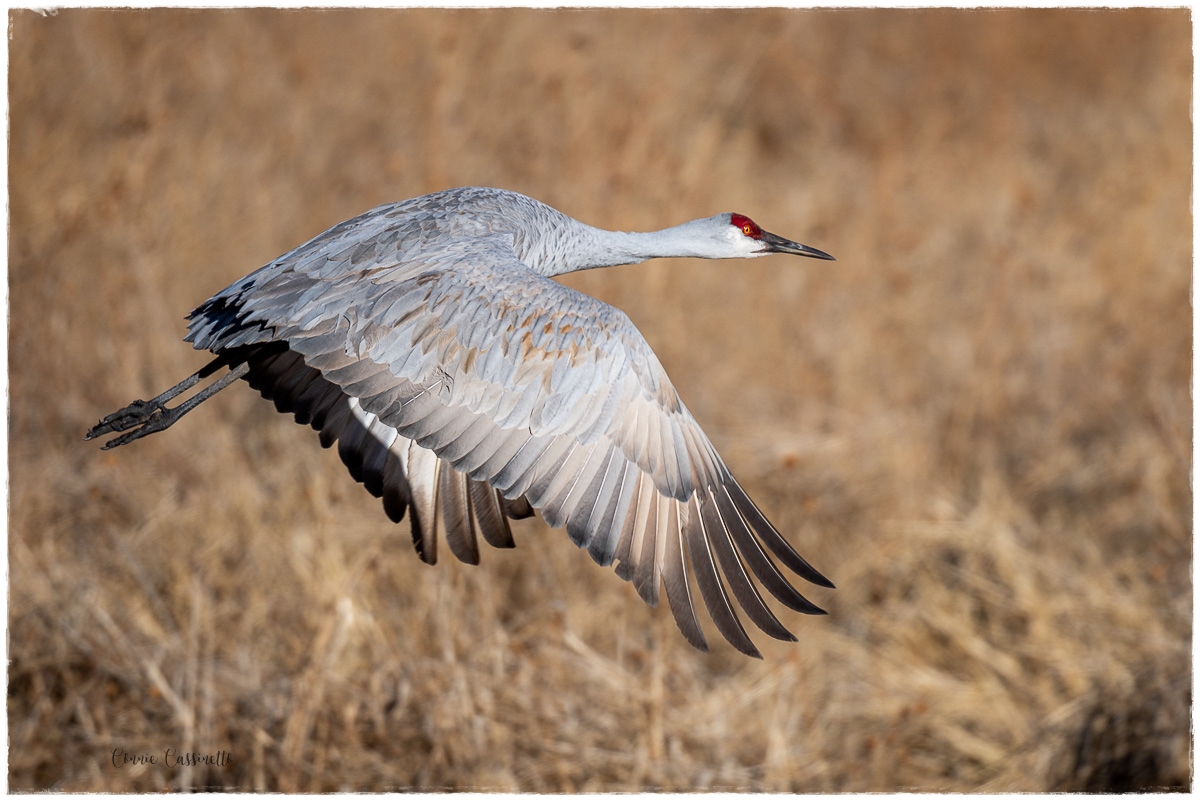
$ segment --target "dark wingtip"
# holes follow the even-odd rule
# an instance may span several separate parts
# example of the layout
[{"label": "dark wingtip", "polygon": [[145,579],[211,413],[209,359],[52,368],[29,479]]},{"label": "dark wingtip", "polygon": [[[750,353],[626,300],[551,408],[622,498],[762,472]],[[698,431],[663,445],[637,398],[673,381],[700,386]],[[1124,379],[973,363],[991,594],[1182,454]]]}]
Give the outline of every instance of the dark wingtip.
[{"label": "dark wingtip", "polygon": [[652,608],[656,608],[658,604],[658,593],[655,591],[657,587],[648,582],[639,585],[636,579],[633,583],[638,594],[647,605]]},{"label": "dark wingtip", "polygon": [[390,492],[385,492],[383,496],[383,507],[388,518],[394,523],[400,523],[404,517],[407,509],[408,504]]},{"label": "dark wingtip", "polygon": [[789,607],[798,612],[808,615],[822,615],[828,613],[801,595],[797,593],[796,598],[789,599],[798,599],[799,602],[788,603]]},{"label": "dark wingtip", "polygon": [[[688,644],[700,651],[706,653],[710,652],[710,648],[707,641],[699,628],[691,629],[681,624],[678,615],[675,620],[678,628],[683,635]],[[675,610],[673,606],[672,610],[673,614]]]},{"label": "dark wingtip", "polygon": [[814,576],[820,580],[814,580],[810,578],[810,581],[816,585],[831,589],[837,589],[836,585],[830,580],[820,573],[814,570]]}]

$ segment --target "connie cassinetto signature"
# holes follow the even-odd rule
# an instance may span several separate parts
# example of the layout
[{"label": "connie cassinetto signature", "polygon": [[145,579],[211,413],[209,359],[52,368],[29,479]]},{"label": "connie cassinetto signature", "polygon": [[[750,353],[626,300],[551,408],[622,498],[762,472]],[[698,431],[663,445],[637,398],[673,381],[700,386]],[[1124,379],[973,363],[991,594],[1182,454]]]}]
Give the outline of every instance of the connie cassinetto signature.
[{"label": "connie cassinetto signature", "polygon": [[181,752],[174,748],[168,747],[161,754],[148,752],[140,753],[131,753],[121,748],[115,748],[112,752],[111,761],[113,766],[118,769],[128,766],[161,764],[169,768],[205,765],[219,767],[228,766],[232,760],[230,752],[222,750],[213,753],[191,752]]}]

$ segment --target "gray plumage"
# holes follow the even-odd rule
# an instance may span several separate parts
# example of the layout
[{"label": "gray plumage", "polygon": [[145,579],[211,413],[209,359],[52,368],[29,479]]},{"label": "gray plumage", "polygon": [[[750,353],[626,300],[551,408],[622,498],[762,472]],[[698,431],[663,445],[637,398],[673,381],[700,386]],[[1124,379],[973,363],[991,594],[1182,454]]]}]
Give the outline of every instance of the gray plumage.
[{"label": "gray plumage", "polygon": [[[530,516],[536,509],[602,566],[611,564],[653,606],[663,585],[676,621],[689,643],[708,649],[695,613],[689,571],[720,633],[742,652],[759,656],[734,610],[735,601],[767,635],[795,641],[760,596],[755,578],[783,605],[803,613],[823,613],[796,590],[771,557],[813,584],[833,586],[797,554],[747,497],[678,396],[648,344],[623,312],[551,280],[557,274],[662,256],[753,257],[773,252],[828,258],[824,253],[764,232],[744,216],[724,214],[652,233],[621,233],[592,228],[524,195],[496,189],[460,188],[386,205],[339,224],[226,288],[191,313],[186,340],[219,356],[211,365],[153,401],[135,403],[101,421],[86,437],[136,428],[105,446],[116,446],[164,428],[238,376],[287,413],[319,430],[322,446],[334,445],[350,471],[398,522],[408,513],[420,558],[435,563],[439,529],[455,557],[472,564],[479,561],[478,537],[498,548],[514,546],[508,519]],[[168,410],[166,401],[226,365],[232,372],[181,406]]]}]

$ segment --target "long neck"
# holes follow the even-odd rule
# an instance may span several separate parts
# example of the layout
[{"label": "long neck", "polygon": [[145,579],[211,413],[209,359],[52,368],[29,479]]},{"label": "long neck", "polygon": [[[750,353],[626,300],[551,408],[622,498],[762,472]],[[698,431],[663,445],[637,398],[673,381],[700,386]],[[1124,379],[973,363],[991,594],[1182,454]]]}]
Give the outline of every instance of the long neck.
[{"label": "long neck", "polygon": [[572,220],[577,225],[564,235],[548,241],[538,271],[548,276],[595,268],[636,263],[657,257],[715,257],[702,246],[703,240],[696,237],[692,226],[696,223],[688,223],[654,232],[632,232],[610,231],[592,227]]}]

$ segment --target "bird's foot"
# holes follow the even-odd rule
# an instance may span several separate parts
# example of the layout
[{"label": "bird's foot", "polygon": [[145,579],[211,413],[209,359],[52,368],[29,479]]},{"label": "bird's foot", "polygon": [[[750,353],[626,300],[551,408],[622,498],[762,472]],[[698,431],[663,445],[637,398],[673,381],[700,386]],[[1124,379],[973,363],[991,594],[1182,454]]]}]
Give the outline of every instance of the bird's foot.
[{"label": "bird's foot", "polygon": [[95,439],[108,433],[133,430],[104,444],[102,449],[107,450],[126,444],[144,436],[166,429],[179,418],[178,409],[169,409],[163,402],[156,400],[151,401],[137,400],[126,407],[103,418],[85,434],[85,440]]},{"label": "bird's foot", "polygon": [[230,372],[185,401],[172,408],[167,407],[166,403],[189,389],[221,367],[229,364],[226,355],[220,355],[208,365],[150,401],[138,400],[102,419],[85,434],[85,440],[90,440],[111,432],[130,431],[104,444],[102,450],[108,450],[170,427],[192,409],[236,380],[246,375],[251,367],[246,360],[231,367]]}]

